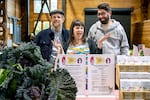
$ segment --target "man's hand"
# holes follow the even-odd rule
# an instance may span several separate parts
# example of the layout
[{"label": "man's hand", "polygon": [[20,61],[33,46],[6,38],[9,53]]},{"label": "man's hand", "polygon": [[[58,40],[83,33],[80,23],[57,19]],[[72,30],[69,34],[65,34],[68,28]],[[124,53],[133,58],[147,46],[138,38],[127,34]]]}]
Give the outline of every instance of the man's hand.
[{"label": "man's hand", "polygon": [[62,47],[61,43],[59,42],[57,42],[53,40],[51,40],[52,43],[55,48],[57,48],[57,49]]},{"label": "man's hand", "polygon": [[99,39],[97,45],[98,43],[98,48],[102,49],[100,48],[102,48],[102,44],[104,41],[105,40],[110,37],[110,33],[105,34],[102,38]]}]

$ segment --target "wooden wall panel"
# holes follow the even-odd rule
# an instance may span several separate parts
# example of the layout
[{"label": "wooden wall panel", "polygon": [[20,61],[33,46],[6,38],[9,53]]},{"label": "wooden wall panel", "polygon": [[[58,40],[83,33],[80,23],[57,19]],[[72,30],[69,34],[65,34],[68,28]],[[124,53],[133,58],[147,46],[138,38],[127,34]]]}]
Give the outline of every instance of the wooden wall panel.
[{"label": "wooden wall panel", "polygon": [[20,4],[20,0],[8,0],[7,5],[7,15],[9,16],[13,16],[19,18],[21,17],[21,10],[20,12],[21,9]]},{"label": "wooden wall panel", "polygon": [[149,0],[148,9],[148,19],[150,19],[150,2]]},{"label": "wooden wall panel", "polygon": [[14,16],[16,12],[15,11],[15,7],[16,9],[15,5],[15,1],[13,0],[8,0],[7,4],[7,8],[8,16]]},{"label": "wooden wall panel", "polygon": [[137,44],[135,45],[140,44],[145,44],[145,46],[150,48],[150,20],[147,20],[141,23],[138,23],[136,26],[135,31],[133,35],[133,44]]},{"label": "wooden wall panel", "polygon": [[136,10],[135,8],[133,13],[131,13],[132,18],[131,16],[131,24],[139,23],[140,22],[143,20],[142,16],[139,15],[142,15],[142,12],[141,8],[137,8]]}]

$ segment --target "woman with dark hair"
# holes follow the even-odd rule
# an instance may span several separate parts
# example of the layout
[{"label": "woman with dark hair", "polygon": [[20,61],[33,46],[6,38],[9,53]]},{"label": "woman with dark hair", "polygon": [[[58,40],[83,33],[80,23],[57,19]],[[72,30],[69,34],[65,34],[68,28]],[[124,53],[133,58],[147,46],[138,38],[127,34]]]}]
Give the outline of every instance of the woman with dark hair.
[{"label": "woman with dark hair", "polygon": [[68,43],[66,44],[64,52],[67,54],[94,54],[101,53],[101,50],[99,49],[98,48],[94,41],[90,39],[89,40],[86,36],[85,30],[85,26],[83,22],[77,19],[78,20],[74,20],[71,25],[70,28],[70,35]]}]

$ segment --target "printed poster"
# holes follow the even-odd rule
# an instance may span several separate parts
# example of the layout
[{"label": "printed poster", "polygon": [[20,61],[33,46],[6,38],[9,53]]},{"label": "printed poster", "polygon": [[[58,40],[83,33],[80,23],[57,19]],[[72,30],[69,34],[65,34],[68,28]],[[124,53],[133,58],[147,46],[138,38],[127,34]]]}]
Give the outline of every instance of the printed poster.
[{"label": "printed poster", "polygon": [[100,54],[87,54],[89,55],[83,54],[67,54],[65,55],[59,55],[59,66],[68,70],[71,76],[74,78],[77,85],[77,89],[78,89],[77,95],[110,95],[114,89],[115,80],[114,76],[115,72],[115,66],[114,55]]},{"label": "printed poster", "polygon": [[114,81],[115,73],[115,65],[114,56],[112,55],[105,55],[107,54],[103,55],[97,54],[98,55],[94,54],[96,55],[88,55],[88,68],[89,78],[88,76],[89,82],[88,81],[89,86],[88,87],[89,95],[107,95],[111,94],[114,89],[115,79]]},{"label": "printed poster", "polygon": [[85,80],[85,72],[86,74],[85,70],[86,72],[85,68],[86,70],[85,58],[86,56],[81,54],[79,55],[60,55],[59,58],[59,66],[68,70],[70,74],[74,79],[76,83],[78,91],[77,95],[84,95],[85,91],[85,83],[86,85]]}]

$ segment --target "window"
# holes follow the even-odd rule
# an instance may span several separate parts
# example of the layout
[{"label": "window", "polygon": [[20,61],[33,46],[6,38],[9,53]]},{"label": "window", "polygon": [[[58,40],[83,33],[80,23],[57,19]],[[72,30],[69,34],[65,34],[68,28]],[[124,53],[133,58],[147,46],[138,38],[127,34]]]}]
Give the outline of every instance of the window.
[{"label": "window", "polygon": [[[34,0],[34,13],[40,13],[40,11],[42,7],[42,2],[44,2],[44,0]],[[51,10],[57,9],[57,0],[48,0],[46,1],[48,4],[48,6],[50,9]],[[49,13],[46,3],[45,3],[43,7],[43,8],[42,12],[45,13]]]},{"label": "window", "polygon": [[[43,9],[41,15],[40,20],[39,20],[35,30],[34,32],[36,36],[41,30],[46,29],[50,27],[50,21],[48,17],[46,16],[49,16],[49,12],[46,4],[46,2],[43,7]],[[32,0],[31,3],[33,6],[30,7],[33,7],[31,11],[31,13],[34,15],[30,17],[32,19],[34,20],[30,23],[32,27],[33,25],[34,27],[35,28],[36,23],[39,15],[42,8],[42,3],[45,1],[43,0]],[[50,9],[51,10],[57,9],[57,0],[46,0],[46,1],[48,4],[48,6]],[[34,29],[31,28],[31,30],[34,30]],[[42,16],[43,13],[44,16]]]},{"label": "window", "polygon": [[45,29],[49,28],[49,21],[44,21],[43,24],[43,29]]},{"label": "window", "polygon": [[[35,35],[37,35],[37,33],[41,31],[41,21],[39,21],[36,27],[35,31]],[[36,20],[34,23],[34,28],[36,24]]]},{"label": "window", "polygon": [[[49,28],[50,25],[48,24],[50,24],[49,21],[39,21],[36,27],[35,34],[35,35],[39,34],[37,33],[41,31],[41,30]],[[35,25],[37,21],[35,21],[34,23],[34,27]]]}]

